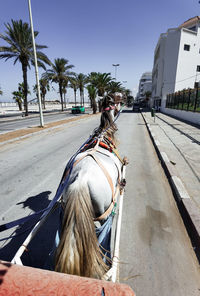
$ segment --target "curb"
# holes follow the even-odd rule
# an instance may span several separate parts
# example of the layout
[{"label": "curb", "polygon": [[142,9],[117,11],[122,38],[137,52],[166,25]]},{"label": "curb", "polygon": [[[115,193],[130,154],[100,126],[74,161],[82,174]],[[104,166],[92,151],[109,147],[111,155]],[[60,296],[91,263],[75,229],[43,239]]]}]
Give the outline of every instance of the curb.
[{"label": "curb", "polygon": [[178,173],[176,168],[173,164],[169,159],[167,155],[162,149],[158,140],[152,130],[150,125],[146,119],[144,114],[141,111],[141,113],[149,134],[161,163],[167,177],[170,185],[175,197],[176,202],[186,228],[189,235],[197,257],[200,263],[200,212],[198,207],[195,203],[190,197],[183,183],[179,177],[178,178]]}]

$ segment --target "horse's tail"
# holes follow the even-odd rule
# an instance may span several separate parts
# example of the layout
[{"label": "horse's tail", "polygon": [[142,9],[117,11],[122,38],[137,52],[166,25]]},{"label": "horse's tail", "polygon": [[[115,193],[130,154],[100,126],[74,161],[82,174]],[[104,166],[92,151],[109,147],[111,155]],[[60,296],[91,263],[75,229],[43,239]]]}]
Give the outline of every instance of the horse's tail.
[{"label": "horse's tail", "polygon": [[55,269],[56,271],[80,276],[101,278],[108,268],[107,267],[103,260],[97,239],[93,219],[93,209],[87,183],[84,179],[79,176],[68,188],[66,193],[66,203],[63,220],[62,232],[60,241],[56,255],[56,264]]}]

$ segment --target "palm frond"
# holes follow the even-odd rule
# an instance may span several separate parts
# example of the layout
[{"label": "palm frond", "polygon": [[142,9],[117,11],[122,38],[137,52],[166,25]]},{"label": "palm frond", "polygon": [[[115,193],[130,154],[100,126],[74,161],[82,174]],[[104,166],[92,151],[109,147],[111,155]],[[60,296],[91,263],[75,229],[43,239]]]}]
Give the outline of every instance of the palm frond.
[{"label": "palm frond", "polygon": [[16,49],[14,47],[10,47],[2,46],[0,48],[0,52],[7,52],[12,53],[10,52],[15,53],[16,53]]}]

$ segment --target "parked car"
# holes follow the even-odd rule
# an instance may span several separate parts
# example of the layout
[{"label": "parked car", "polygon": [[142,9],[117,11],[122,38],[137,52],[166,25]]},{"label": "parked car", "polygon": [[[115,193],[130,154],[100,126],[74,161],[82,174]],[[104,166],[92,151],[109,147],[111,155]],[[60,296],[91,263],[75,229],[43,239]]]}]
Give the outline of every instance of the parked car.
[{"label": "parked car", "polygon": [[83,106],[72,106],[72,111],[71,109],[72,114],[83,113],[85,113],[85,107]]},{"label": "parked car", "polygon": [[140,104],[138,103],[134,103],[133,106],[132,110],[135,111],[139,111],[140,109]]}]

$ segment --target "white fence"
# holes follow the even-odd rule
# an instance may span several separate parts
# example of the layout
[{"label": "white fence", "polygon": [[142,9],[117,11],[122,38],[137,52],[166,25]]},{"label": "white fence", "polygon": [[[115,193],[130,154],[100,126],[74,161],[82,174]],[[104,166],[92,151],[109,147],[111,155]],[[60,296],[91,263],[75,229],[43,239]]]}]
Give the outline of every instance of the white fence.
[{"label": "white fence", "polygon": [[14,102],[0,102],[0,108],[7,107],[15,107],[18,105]]}]

